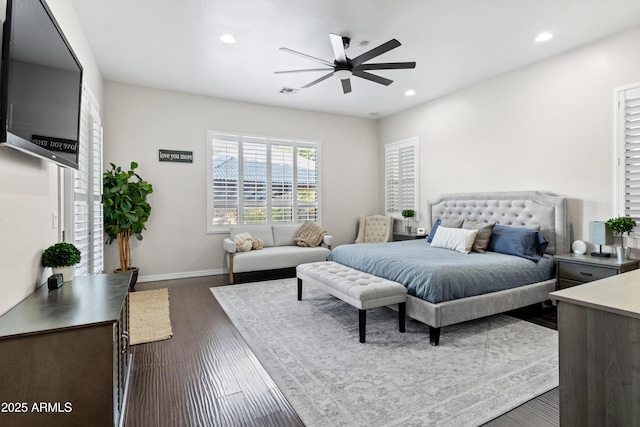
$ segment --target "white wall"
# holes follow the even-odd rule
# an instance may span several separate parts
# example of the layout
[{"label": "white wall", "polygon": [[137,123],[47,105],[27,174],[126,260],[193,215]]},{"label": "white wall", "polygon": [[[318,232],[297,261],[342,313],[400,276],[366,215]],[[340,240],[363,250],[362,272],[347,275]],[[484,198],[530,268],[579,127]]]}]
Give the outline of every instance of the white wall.
[{"label": "white wall", "polygon": [[[335,236],[337,244],[351,242],[355,239],[355,229],[358,215],[376,213],[380,198],[376,123],[371,120],[266,106],[107,82],[105,86],[104,137],[104,159],[105,169],[111,162],[127,168],[132,160],[137,162],[139,175],[154,186],[154,193],[150,195],[151,215],[142,241],[132,240],[132,262],[141,269],[141,280],[157,279],[223,272],[225,265],[222,241],[228,234],[206,235],[206,130],[212,130],[257,135],[286,137],[321,141],[321,178],[322,226]],[[193,151],[193,164],[158,162],[158,149]],[[116,243],[106,248],[105,271],[118,268]]]},{"label": "white wall", "polygon": [[607,39],[482,83],[385,119],[379,122],[380,153],[384,144],[416,136],[420,137],[421,191],[420,208],[425,209],[427,200],[442,193],[480,191],[536,190],[555,193],[569,198],[569,215],[574,239],[588,240],[588,221],[605,220],[617,214],[614,204],[614,88],[640,82],[640,57],[637,53],[640,42],[640,27]]},{"label": "white wall", "polygon": [[[59,166],[4,147],[0,150],[0,240],[2,247],[0,254],[0,271],[2,275],[0,282],[0,314],[4,313],[34,291],[36,287],[44,282],[51,271],[40,266],[41,254],[46,247],[58,241],[58,230],[52,227],[52,216],[59,208],[58,174]],[[99,100],[102,93],[102,80],[70,0],[48,0],[47,2],[84,67],[85,81],[89,82]],[[4,15],[6,2],[0,0],[0,9]]]}]

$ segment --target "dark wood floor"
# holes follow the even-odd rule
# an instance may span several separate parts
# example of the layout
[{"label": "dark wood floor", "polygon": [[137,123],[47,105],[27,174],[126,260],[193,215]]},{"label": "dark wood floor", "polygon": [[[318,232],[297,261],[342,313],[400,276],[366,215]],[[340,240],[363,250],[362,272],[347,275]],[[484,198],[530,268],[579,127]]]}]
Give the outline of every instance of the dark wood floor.
[{"label": "dark wood floor", "polygon": [[[228,285],[227,275],[136,284],[137,291],[169,287],[171,319],[174,337],[164,341],[133,346],[134,360],[125,423],[126,427],[183,426],[305,426],[259,362],[210,292],[209,287]],[[490,422],[486,426],[558,426],[558,393],[555,389]],[[511,315],[556,329],[555,308],[549,307],[542,311],[521,310]],[[243,278],[247,280],[259,280],[265,276]]]}]

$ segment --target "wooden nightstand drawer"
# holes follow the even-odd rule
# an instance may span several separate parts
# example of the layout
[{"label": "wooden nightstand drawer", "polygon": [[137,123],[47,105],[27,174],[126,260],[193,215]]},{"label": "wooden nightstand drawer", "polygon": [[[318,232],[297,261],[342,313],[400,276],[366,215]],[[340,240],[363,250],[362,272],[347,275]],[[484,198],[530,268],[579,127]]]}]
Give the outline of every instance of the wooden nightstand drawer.
[{"label": "wooden nightstand drawer", "polygon": [[560,262],[558,266],[559,269],[558,274],[558,279],[566,279],[581,282],[589,282],[616,275],[619,272],[615,269],[590,265],[572,263]]}]

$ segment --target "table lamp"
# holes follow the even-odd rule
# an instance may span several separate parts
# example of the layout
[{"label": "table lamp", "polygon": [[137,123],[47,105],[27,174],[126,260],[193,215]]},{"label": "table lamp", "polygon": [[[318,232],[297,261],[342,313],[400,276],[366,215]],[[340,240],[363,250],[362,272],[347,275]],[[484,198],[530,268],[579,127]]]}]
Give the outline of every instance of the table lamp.
[{"label": "table lamp", "polygon": [[592,252],[590,256],[605,257],[610,257],[610,253],[602,253],[602,245],[607,245],[613,243],[613,235],[611,230],[604,221],[593,221],[589,223],[589,242],[596,245],[599,245],[599,252]]}]

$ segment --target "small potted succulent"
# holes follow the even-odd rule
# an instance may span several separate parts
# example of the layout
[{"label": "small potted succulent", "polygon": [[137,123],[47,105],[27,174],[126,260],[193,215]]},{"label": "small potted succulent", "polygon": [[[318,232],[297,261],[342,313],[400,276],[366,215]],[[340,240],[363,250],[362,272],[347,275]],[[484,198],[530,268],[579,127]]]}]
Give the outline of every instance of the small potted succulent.
[{"label": "small potted succulent", "polygon": [[620,247],[615,248],[618,261],[623,261],[629,258],[630,247],[624,247],[624,241],[623,236],[626,232],[628,236],[633,229],[636,225],[636,221],[629,217],[618,217],[609,219],[606,223],[613,233],[620,236]]},{"label": "small potted succulent", "polygon": [[406,209],[408,210],[403,210],[401,213],[402,217],[406,219],[407,220],[407,224],[405,226],[405,231],[407,234],[411,233],[411,221],[414,217],[415,213],[415,211],[411,209]]},{"label": "small potted succulent", "polygon": [[65,242],[59,242],[48,247],[43,253],[41,263],[45,267],[51,267],[54,274],[62,274],[64,283],[73,280],[74,270],[74,266],[80,262],[81,258],[81,253],[73,244]]}]

